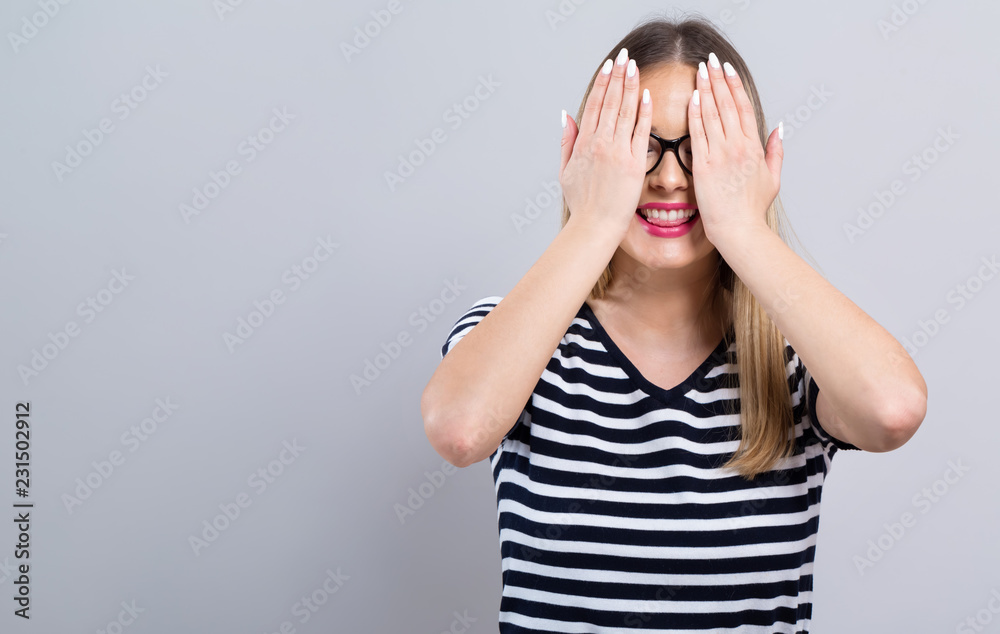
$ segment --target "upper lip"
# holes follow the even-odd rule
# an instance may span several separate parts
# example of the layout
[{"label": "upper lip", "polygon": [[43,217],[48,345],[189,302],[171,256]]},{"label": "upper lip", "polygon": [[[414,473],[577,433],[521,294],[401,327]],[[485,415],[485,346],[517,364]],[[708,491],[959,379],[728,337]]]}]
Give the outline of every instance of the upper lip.
[{"label": "upper lip", "polygon": [[696,206],[686,203],[668,203],[652,202],[639,206],[639,209],[658,209],[662,210],[685,209],[697,209]]}]

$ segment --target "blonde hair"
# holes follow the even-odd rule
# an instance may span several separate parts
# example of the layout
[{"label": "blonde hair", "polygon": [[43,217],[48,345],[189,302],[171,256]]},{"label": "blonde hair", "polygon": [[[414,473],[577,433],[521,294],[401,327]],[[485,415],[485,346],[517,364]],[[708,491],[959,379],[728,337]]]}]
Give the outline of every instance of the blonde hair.
[{"label": "blonde hair", "polygon": [[[724,466],[733,469],[748,480],[773,468],[776,463],[794,452],[794,422],[790,389],[787,376],[784,337],[755,297],[720,255],[718,267],[708,289],[708,301],[715,308],[725,292],[729,295],[738,362],[740,410],[740,445]],[[621,48],[626,48],[640,71],[662,65],[679,64],[695,67],[713,51],[722,62],[729,61],[735,68],[753,105],[762,148],[766,145],[768,130],[756,88],[746,63],[727,38],[702,16],[679,19],[653,17],[641,23],[612,48],[600,61],[614,59]],[[777,196],[766,212],[766,223],[787,245],[792,236],[799,242],[786,217],[780,200]],[[616,276],[610,261],[588,296],[595,300],[603,300]],[[582,121],[584,108],[600,67],[594,71],[577,113],[576,121]],[[570,210],[563,200],[562,227],[569,221]]]}]

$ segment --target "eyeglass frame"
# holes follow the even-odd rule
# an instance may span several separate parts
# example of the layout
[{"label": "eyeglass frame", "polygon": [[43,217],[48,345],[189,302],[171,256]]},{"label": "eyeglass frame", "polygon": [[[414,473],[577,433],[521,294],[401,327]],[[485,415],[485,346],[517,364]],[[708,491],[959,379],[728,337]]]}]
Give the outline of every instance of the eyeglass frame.
[{"label": "eyeglass frame", "polygon": [[691,170],[686,167],[680,158],[678,149],[680,144],[686,139],[690,138],[690,133],[676,139],[670,140],[665,140],[654,133],[650,132],[649,136],[656,140],[660,144],[661,150],[660,155],[653,167],[646,172],[647,175],[655,171],[668,151],[672,151],[675,155],[676,160],[682,169],[693,177]]}]

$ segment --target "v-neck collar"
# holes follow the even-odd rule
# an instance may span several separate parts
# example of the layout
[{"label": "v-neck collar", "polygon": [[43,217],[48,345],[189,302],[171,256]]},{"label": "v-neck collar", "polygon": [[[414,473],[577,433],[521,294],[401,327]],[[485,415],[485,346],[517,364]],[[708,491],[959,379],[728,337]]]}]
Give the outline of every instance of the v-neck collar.
[{"label": "v-neck collar", "polygon": [[579,315],[587,320],[606,349],[617,361],[628,376],[642,391],[665,404],[674,401],[688,392],[694,386],[698,384],[713,367],[727,362],[727,351],[734,336],[734,325],[730,325],[727,333],[710,354],[691,374],[680,383],[672,388],[666,389],[654,384],[645,377],[641,373],[612,339],[597,318],[589,304],[583,302]]}]

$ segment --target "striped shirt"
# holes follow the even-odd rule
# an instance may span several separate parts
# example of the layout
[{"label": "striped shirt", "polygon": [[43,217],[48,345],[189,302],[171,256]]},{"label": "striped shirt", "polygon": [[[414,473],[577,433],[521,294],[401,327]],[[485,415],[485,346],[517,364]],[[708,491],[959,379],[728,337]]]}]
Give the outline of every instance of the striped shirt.
[{"label": "striped shirt", "polygon": [[[521,415],[489,459],[495,484],[503,586],[499,617],[500,633],[621,632],[639,629],[657,633],[723,632],[758,633],[808,632],[812,608],[813,566],[823,482],[837,449],[859,449],[822,431],[814,411],[818,387],[785,338],[785,357],[797,436],[795,454],[750,483],[722,466],[739,444],[739,415],[725,413],[727,400],[739,411],[738,377],[732,328],[707,359],[683,382],[668,390],[655,385],[641,375],[603,329],[589,306],[584,302],[549,361]],[[441,350],[442,359],[503,297],[491,296],[477,301],[455,324]]]}]

